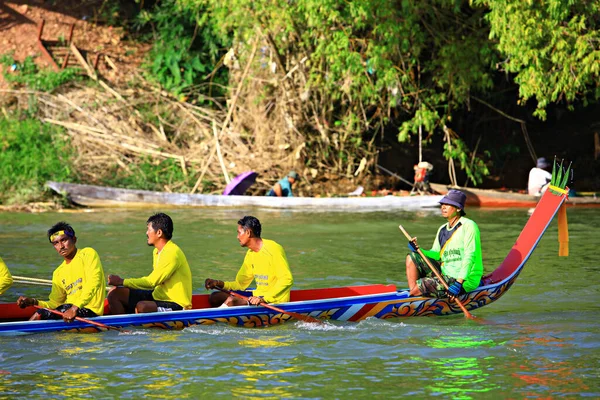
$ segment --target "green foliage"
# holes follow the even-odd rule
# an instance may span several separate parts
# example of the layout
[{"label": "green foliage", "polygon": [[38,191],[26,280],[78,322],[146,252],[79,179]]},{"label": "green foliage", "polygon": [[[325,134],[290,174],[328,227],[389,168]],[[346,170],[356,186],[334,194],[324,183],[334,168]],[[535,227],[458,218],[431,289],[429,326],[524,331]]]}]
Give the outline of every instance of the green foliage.
[{"label": "green foliage", "polygon": [[39,69],[35,63],[33,57],[29,56],[21,63],[17,62],[9,55],[4,55],[0,56],[0,64],[10,67],[14,65],[16,67],[15,71],[11,73],[7,72],[3,74],[5,80],[15,85],[25,86],[30,89],[50,92],[62,85],[68,82],[81,79],[77,69],[69,68],[57,72],[50,69]]},{"label": "green foliage", "polygon": [[[340,156],[325,161],[360,159],[367,148],[372,145],[374,135],[392,120],[402,118],[399,139],[406,140],[418,131],[421,124],[427,133],[438,129],[454,110],[461,107],[467,102],[472,91],[491,89],[493,72],[489,67],[498,62],[485,25],[483,8],[471,9],[465,1],[432,0],[425,2],[371,0],[350,2],[339,0],[270,1],[236,0],[225,2],[214,0],[184,0],[184,4],[191,8],[206,9],[224,36],[233,35],[241,53],[248,52],[256,37],[265,37],[273,52],[280,55],[284,66],[290,69],[304,58],[306,85],[296,89],[309,94],[309,99],[303,105],[310,124],[308,135],[314,135],[320,146],[307,146],[307,150],[323,154],[331,152]],[[319,159],[308,153],[307,161]]]},{"label": "green foliage", "polygon": [[113,186],[125,188],[160,191],[164,191],[165,187],[182,186],[188,190],[193,186],[195,182],[193,177],[184,174],[179,163],[172,159],[160,160],[149,158],[141,158],[137,163],[130,163],[128,172],[116,165],[112,171],[110,171],[101,178],[101,184],[108,186]]},{"label": "green foliage", "polygon": [[[459,162],[460,168],[464,170],[467,176],[475,185],[479,184],[483,181],[483,177],[489,174],[489,171],[484,161],[480,158],[471,154],[468,147],[461,138],[456,138],[452,140],[451,146],[449,146],[447,142],[444,146],[444,156],[448,159],[453,159]],[[489,157],[489,153],[487,152],[484,154]]]},{"label": "green foliage", "polygon": [[[503,71],[519,85],[521,104],[532,98],[537,100],[537,116],[545,118],[545,107],[554,102],[586,102],[600,98],[600,55],[599,46],[600,2],[568,0],[521,1],[517,0],[436,0],[391,2],[384,0],[345,1],[341,0],[228,0],[169,0],[159,3],[152,13],[142,13],[140,21],[153,27],[157,40],[149,64],[151,74],[166,88],[179,94],[209,79],[225,79],[225,74],[210,75],[227,48],[233,47],[242,64],[258,40],[259,50],[251,74],[256,93],[263,93],[265,98],[252,97],[255,102],[284,104],[283,97],[273,99],[273,94],[286,94],[284,107],[294,114],[283,116],[293,121],[305,140],[303,155],[306,167],[327,168],[334,172],[345,171],[363,157],[374,159],[374,137],[392,124],[399,126],[398,139],[406,143],[422,129],[426,145],[434,134],[441,134],[444,126],[451,125],[453,114],[469,107],[472,95],[488,98],[495,96],[494,76]],[[469,148],[462,142],[456,149],[444,151],[446,157],[456,159],[475,183],[488,173],[483,159],[469,160]],[[275,63],[277,73],[269,77],[267,70]]]},{"label": "green foliage", "polygon": [[0,120],[0,203],[25,203],[39,199],[43,194],[45,182],[49,180],[71,181],[72,167],[71,158],[74,152],[60,133],[60,129],[52,125],[42,123],[34,119],[2,118]]},{"label": "green foliage", "polygon": [[214,76],[210,73],[217,65],[220,57],[225,53],[228,42],[226,37],[222,37],[215,32],[214,21],[210,20],[209,15],[200,8],[189,9],[179,0],[167,0],[157,3],[152,12],[142,11],[138,17],[137,22],[139,26],[151,25],[154,33],[154,42],[145,65],[148,77],[162,85],[165,89],[177,95],[194,89],[194,86],[203,84],[207,80],[218,83],[226,83],[226,71],[218,70]]},{"label": "green foliage", "polygon": [[532,97],[537,100],[536,116],[545,119],[547,106],[551,103],[563,101],[570,103],[580,99],[585,105],[592,99],[600,99],[600,1],[554,0],[527,1],[515,0],[477,0],[477,4],[488,6],[490,10],[486,17],[491,27],[490,39],[497,40],[497,47],[506,58],[499,66],[506,71],[516,74],[515,80],[519,85],[520,98],[523,103]]}]

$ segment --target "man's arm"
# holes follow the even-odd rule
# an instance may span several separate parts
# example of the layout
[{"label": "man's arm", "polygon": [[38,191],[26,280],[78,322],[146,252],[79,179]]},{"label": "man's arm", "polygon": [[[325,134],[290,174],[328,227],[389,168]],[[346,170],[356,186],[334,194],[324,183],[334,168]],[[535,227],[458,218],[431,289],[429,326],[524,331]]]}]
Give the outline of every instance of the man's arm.
[{"label": "man's arm", "polygon": [[49,296],[49,300],[45,301],[38,301],[38,305],[41,307],[54,309],[63,304],[66,299],[67,295],[62,285],[59,277],[56,271],[53,274],[52,283],[52,287],[51,292]]},{"label": "man's arm", "polygon": [[442,258],[440,252],[441,248],[439,240],[439,233],[443,226],[438,229],[432,245],[432,247],[430,250],[427,250],[421,249],[425,256],[434,260],[438,261]]},{"label": "man's arm", "polygon": [[157,266],[153,270],[151,274],[145,277],[137,278],[129,278],[123,280],[123,286],[133,289],[140,289],[147,290],[155,288],[164,282],[172,276],[178,266],[175,257],[161,257]]},{"label": "man's arm", "polygon": [[251,284],[254,279],[254,273],[253,275],[251,264],[247,260],[247,255],[243,264],[237,274],[235,281],[228,281],[224,282],[223,288],[226,290],[244,290]]}]

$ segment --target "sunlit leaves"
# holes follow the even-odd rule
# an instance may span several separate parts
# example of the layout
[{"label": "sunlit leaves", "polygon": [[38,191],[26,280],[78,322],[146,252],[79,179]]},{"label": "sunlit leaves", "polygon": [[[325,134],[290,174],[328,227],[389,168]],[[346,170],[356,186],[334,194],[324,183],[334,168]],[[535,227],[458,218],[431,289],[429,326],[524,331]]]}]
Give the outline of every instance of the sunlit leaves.
[{"label": "sunlit leaves", "polygon": [[551,103],[562,101],[570,103],[580,100],[585,104],[591,99],[598,99],[600,92],[600,2],[595,1],[557,0],[543,0],[526,2],[519,0],[483,0],[476,3],[488,6],[491,10],[486,17],[491,27],[490,37],[498,42],[498,49],[507,57],[500,67],[509,72],[516,73],[515,81],[519,84],[521,100],[537,99],[537,109],[535,114],[541,118],[545,118],[545,108]]}]

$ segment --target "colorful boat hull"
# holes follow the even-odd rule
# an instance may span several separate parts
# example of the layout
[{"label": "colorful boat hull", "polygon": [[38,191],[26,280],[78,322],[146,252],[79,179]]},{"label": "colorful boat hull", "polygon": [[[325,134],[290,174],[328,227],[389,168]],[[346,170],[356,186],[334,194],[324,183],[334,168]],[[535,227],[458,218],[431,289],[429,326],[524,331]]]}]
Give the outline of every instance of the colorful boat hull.
[{"label": "colorful boat hull", "polygon": [[[461,309],[454,303],[446,299],[422,297],[411,297],[407,290],[397,291],[394,285],[369,285],[362,286],[319,289],[297,290],[292,291],[291,302],[278,305],[281,309],[314,317],[319,319],[356,322],[369,318],[386,318],[462,314]],[[293,319],[287,314],[278,312],[262,307],[248,306],[225,308],[208,308],[208,295],[194,295],[192,310],[129,315],[107,315],[93,319],[108,326],[123,328],[147,328],[182,329],[189,326],[222,323],[247,327],[261,327],[279,324]],[[560,195],[547,192],[541,199],[517,240],[500,266],[491,273],[483,277],[481,286],[460,299],[468,310],[474,310],[490,304],[498,299],[509,290],[524,267],[553,218],[566,199],[566,194]],[[0,335],[11,335],[61,331],[82,332],[95,332],[104,330],[88,323],[76,321],[70,324],[60,321],[20,321],[0,323]]]}]

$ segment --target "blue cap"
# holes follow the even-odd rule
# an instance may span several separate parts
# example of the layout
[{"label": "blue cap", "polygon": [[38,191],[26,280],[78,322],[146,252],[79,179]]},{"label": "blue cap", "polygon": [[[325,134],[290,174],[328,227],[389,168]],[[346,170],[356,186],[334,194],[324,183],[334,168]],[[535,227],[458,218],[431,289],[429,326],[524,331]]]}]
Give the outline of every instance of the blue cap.
[{"label": "blue cap", "polygon": [[544,157],[542,157],[537,159],[536,167],[541,169],[549,167],[550,165]]},{"label": "blue cap", "polygon": [[464,209],[465,204],[466,200],[466,195],[462,192],[458,190],[453,189],[448,191],[448,193],[440,200],[439,204],[446,204],[454,206],[461,210]]}]

